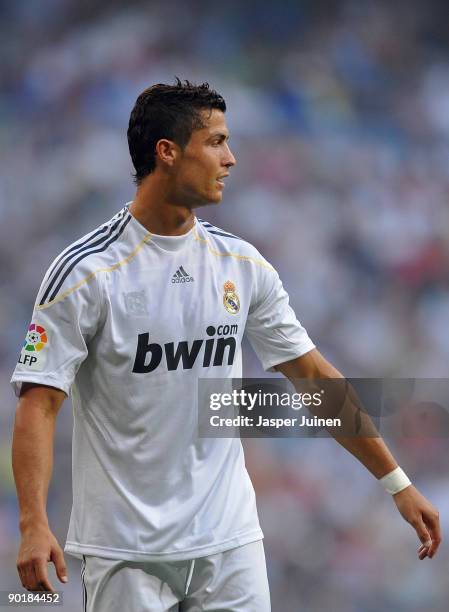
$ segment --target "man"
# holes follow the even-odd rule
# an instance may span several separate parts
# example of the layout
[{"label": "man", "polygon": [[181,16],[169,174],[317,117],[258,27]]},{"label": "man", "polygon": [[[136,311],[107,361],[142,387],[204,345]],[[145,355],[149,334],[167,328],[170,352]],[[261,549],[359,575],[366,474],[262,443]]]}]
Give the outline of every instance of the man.
[{"label": "man", "polygon": [[[85,609],[92,611],[170,611],[217,610],[263,612],[270,609],[264,554],[253,489],[246,471],[240,439],[199,439],[197,431],[197,378],[241,378],[241,340],[245,331],[265,369],[276,369],[289,378],[338,378],[342,375],[322,357],[294,315],[277,273],[250,244],[195,217],[194,208],[221,201],[226,177],[236,162],[229,148],[224,99],[206,84],[198,86],[177,81],[175,85],[154,85],[139,95],[130,118],[128,138],[137,186],[136,198],[109,221],[69,247],[50,266],[38,294],[33,317],[12,381],[19,398],[13,439],[13,465],[19,500],[22,539],[18,557],[18,569],[23,586],[30,590],[53,590],[47,575],[47,562],[54,562],[59,580],[67,581],[63,554],[47,523],[46,500],[52,465],[52,443],[57,412],[71,389],[74,414],[73,453],[73,506],[65,551],[81,558]],[[338,439],[390,490],[403,517],[413,525],[421,542],[419,558],[433,557],[441,540],[437,512],[410,483],[380,438]]]}]

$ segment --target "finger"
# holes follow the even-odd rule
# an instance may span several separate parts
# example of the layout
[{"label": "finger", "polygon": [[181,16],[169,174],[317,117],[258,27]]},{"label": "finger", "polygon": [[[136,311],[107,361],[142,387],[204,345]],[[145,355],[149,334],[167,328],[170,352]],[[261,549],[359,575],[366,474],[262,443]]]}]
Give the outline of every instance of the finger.
[{"label": "finger", "polygon": [[[22,584],[26,589],[30,589],[30,588],[32,584],[32,579],[30,575],[30,567],[22,565],[20,571],[21,578]],[[33,581],[35,578],[34,573],[34,569],[33,572]]]},{"label": "finger", "polygon": [[424,518],[425,521],[432,540],[432,544],[429,550],[428,558],[433,558],[437,551],[441,542],[441,531],[438,513],[434,516]]},{"label": "finger", "polygon": [[45,559],[41,559],[35,562],[35,570],[38,586],[38,590],[41,590],[53,592],[55,591],[48,577],[48,573],[47,562]]},{"label": "finger", "polygon": [[432,541],[430,534],[426,526],[422,520],[418,519],[413,524],[414,527],[419,539],[424,547],[429,548],[431,547]]},{"label": "finger", "polygon": [[423,550],[427,550],[429,549],[425,546],[421,544],[418,550],[420,553]]},{"label": "finger", "polygon": [[418,549],[418,552],[422,552],[424,550],[428,550],[427,547],[421,544]]},{"label": "finger", "polygon": [[35,572],[33,563],[31,562],[21,568],[22,583],[25,588],[30,591],[37,590],[37,580]]},{"label": "finger", "polygon": [[53,562],[55,566],[57,575],[59,580],[64,583],[68,582],[67,570],[63,553],[60,547],[58,547],[53,549],[50,558]]},{"label": "finger", "polygon": [[425,559],[428,555],[428,550],[426,547],[422,546],[418,549],[418,556],[420,560],[421,560]]},{"label": "finger", "polygon": [[25,581],[25,575],[23,570],[22,567],[17,564],[17,569],[21,583],[24,588],[26,588]]}]

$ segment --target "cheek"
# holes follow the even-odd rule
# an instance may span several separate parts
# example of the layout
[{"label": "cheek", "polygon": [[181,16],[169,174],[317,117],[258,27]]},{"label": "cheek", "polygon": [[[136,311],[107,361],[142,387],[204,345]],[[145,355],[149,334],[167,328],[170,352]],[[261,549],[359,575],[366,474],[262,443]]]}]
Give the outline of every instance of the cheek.
[{"label": "cheek", "polygon": [[217,164],[215,160],[209,158],[205,159],[198,165],[193,174],[194,179],[197,184],[201,183],[205,185],[211,186],[215,181],[216,177],[218,173],[217,168]]},{"label": "cheek", "polygon": [[184,192],[192,194],[202,193],[204,194],[210,194],[214,187],[214,173],[204,164],[194,164],[188,169],[187,169],[179,176],[178,181],[179,188]]},{"label": "cheek", "polygon": [[192,157],[179,175],[179,182],[186,187],[190,187],[194,189],[199,189],[203,188],[210,189],[215,187],[215,181],[220,163],[219,150],[209,150],[203,151],[201,155]]}]

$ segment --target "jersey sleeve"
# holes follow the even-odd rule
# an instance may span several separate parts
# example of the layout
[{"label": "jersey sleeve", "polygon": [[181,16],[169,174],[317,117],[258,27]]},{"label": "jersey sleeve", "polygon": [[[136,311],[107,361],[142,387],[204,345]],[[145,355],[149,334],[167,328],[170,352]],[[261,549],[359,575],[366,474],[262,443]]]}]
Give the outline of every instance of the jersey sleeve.
[{"label": "jersey sleeve", "polygon": [[41,303],[48,280],[48,272],[39,291],[34,308],[31,322],[25,335],[25,339],[11,381],[15,394],[19,397],[22,383],[27,382],[42,384],[58,388],[68,395],[78,369],[88,354],[88,345],[98,326],[101,304],[99,289],[95,278],[85,282],[73,277],[67,281],[73,285],[67,292],[63,290],[54,300]]},{"label": "jersey sleeve", "polygon": [[275,269],[262,259],[262,265],[258,266],[256,272],[253,293],[245,330],[250,343],[266,371],[275,371],[275,366],[300,356],[316,347],[297,318],[289,303],[289,298]]}]

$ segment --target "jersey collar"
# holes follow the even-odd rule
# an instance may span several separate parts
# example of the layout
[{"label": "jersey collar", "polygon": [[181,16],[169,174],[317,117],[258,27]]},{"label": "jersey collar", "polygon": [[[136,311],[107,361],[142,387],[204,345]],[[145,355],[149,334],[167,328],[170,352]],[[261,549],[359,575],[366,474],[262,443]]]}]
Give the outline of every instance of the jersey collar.
[{"label": "jersey collar", "polygon": [[139,240],[143,240],[147,237],[151,236],[147,244],[155,246],[162,250],[173,252],[178,251],[189,245],[194,241],[198,223],[196,216],[194,218],[194,225],[187,233],[177,236],[172,236],[160,235],[149,232],[129,211],[130,201],[125,205],[131,217],[130,225],[133,231]]}]

